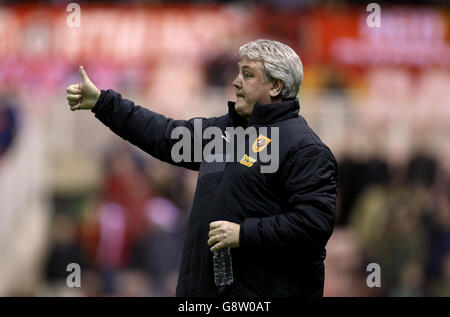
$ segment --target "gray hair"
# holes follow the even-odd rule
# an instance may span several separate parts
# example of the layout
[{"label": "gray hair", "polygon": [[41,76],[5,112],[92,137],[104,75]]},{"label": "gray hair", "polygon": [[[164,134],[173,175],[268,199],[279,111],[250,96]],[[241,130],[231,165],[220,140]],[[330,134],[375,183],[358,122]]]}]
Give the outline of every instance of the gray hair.
[{"label": "gray hair", "polygon": [[260,60],[263,62],[265,74],[268,79],[278,79],[284,82],[284,85],[282,89],[281,96],[284,99],[291,99],[296,97],[303,79],[303,67],[300,59],[293,49],[286,45],[276,41],[263,39],[259,39],[248,43],[241,46],[238,53],[241,58],[246,57],[253,60]]}]

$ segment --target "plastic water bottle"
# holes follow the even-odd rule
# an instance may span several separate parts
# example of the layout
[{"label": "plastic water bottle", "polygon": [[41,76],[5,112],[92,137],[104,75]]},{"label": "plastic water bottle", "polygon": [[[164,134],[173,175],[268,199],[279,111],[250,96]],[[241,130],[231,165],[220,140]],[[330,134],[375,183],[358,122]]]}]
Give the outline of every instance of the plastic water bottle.
[{"label": "plastic water bottle", "polygon": [[215,286],[221,286],[232,285],[233,281],[232,260],[230,252],[230,248],[224,248],[214,252],[213,258],[214,274]]}]

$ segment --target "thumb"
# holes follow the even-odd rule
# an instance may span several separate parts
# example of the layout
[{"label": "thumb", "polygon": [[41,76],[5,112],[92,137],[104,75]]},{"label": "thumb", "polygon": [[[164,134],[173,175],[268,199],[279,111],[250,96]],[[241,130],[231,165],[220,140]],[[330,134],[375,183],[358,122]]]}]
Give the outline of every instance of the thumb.
[{"label": "thumb", "polygon": [[79,73],[83,81],[83,83],[90,82],[90,80],[83,67],[84,66],[80,66],[79,69]]}]

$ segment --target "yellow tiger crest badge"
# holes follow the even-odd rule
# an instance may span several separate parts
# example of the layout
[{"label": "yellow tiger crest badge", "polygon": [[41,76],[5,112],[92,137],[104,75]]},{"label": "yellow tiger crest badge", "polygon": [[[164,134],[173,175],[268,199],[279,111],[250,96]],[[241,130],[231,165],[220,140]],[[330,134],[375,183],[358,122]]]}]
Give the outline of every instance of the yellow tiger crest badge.
[{"label": "yellow tiger crest badge", "polygon": [[252,150],[255,152],[259,152],[263,150],[271,141],[271,139],[270,139],[265,136],[261,134],[258,137],[254,142],[252,146]]}]

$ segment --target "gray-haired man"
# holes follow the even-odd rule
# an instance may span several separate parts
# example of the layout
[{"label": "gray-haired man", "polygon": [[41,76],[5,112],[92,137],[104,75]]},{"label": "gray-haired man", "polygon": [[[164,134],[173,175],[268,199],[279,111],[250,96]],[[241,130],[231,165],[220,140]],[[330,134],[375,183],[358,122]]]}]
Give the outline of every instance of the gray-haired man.
[{"label": "gray-haired man", "polygon": [[[228,102],[228,114],[212,118],[197,118],[189,120],[173,120],[136,105],[112,90],[98,91],[81,67],[80,72],[83,82],[67,87],[67,97],[71,110],[91,109],[95,116],[117,134],[155,157],[172,164],[199,171],[197,186],[185,240],[182,262],[178,279],[177,296],[221,296],[214,284],[212,251],[231,247],[234,282],[227,289],[226,294],[230,296],[323,296],[325,247],[334,227],[336,199],[337,165],[334,157],[330,150],[308,126],[304,118],[299,115],[298,91],[303,78],[302,64],[297,54],[289,47],[279,42],[267,40],[256,40],[242,46],[239,50],[239,71],[233,83],[236,94],[236,102]],[[225,132],[231,128],[254,129],[256,138],[247,137],[242,139],[247,150],[242,157],[216,161],[202,160],[177,161],[172,158],[171,150],[176,142],[172,137],[172,130],[182,127],[193,133],[196,123],[204,130],[213,127]],[[260,158],[269,153],[277,155],[278,165],[273,173],[262,173],[260,167],[264,163]],[[200,150],[204,150],[206,143],[203,139]]]}]

